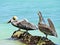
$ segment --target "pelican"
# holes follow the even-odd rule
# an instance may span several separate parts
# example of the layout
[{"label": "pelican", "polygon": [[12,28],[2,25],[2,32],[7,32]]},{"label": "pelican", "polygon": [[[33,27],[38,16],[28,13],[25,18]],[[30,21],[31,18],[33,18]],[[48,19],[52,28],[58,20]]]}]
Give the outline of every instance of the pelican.
[{"label": "pelican", "polygon": [[[48,35],[54,36],[57,37],[57,32],[56,34],[55,28],[52,22],[49,18],[47,19],[49,24],[49,25],[46,24],[44,20],[40,11],[39,12],[38,14],[39,18],[38,27],[40,31],[44,33],[46,35],[46,39]],[[44,23],[43,24],[43,22],[44,22]]]},{"label": "pelican", "polygon": [[18,19],[17,16],[13,16],[13,18],[7,22],[10,23],[14,26],[18,28],[20,29],[18,30],[23,29],[27,31],[30,30],[34,30],[38,29],[35,25],[29,22],[25,19],[20,21],[18,20],[16,19]]}]

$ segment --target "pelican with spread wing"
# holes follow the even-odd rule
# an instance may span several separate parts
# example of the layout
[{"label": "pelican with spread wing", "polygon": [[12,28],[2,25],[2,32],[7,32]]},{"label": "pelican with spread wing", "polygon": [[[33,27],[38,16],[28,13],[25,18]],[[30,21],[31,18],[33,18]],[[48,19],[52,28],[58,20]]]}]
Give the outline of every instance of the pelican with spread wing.
[{"label": "pelican with spread wing", "polygon": [[29,22],[25,19],[20,21],[18,19],[17,21],[17,16],[15,16],[10,20],[7,22],[10,23],[14,26],[20,29],[23,29],[27,31],[30,30],[34,30],[38,29],[35,25]]},{"label": "pelican with spread wing", "polygon": [[[40,31],[44,33],[46,35],[46,39],[48,34],[49,35],[57,37],[57,32],[56,34],[55,28],[52,22],[49,18],[47,19],[49,24],[49,27],[45,22],[45,21],[42,16],[41,12],[39,11],[38,15],[39,17],[38,27]],[[42,23],[43,21],[44,23],[45,24]]]}]

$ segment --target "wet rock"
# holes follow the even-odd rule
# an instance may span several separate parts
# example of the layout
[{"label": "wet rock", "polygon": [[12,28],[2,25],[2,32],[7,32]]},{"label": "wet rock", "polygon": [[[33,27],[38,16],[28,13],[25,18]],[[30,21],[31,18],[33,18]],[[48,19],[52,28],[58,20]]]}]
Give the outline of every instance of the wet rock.
[{"label": "wet rock", "polygon": [[19,39],[19,41],[20,41],[28,45],[55,45],[52,41],[47,38],[39,36],[33,36],[27,32],[22,32],[24,31],[16,30],[18,31],[14,31],[13,35],[11,36],[14,40],[14,38]]}]

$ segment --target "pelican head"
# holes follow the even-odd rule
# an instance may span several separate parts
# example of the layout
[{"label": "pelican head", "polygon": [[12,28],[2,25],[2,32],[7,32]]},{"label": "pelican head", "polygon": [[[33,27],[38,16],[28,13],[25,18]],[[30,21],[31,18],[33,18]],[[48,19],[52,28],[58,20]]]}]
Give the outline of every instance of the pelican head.
[{"label": "pelican head", "polygon": [[11,20],[17,20],[19,18],[16,16],[12,16],[14,17],[7,22],[10,23],[11,23]]},{"label": "pelican head", "polygon": [[42,15],[41,14],[40,10],[38,13],[38,16]]}]

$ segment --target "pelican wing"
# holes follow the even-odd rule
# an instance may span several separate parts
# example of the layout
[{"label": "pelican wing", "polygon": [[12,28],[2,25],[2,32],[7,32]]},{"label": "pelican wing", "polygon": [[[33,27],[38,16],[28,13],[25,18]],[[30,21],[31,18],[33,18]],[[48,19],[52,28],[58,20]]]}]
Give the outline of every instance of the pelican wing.
[{"label": "pelican wing", "polygon": [[50,27],[55,31],[55,28],[51,20],[48,18],[48,22]]},{"label": "pelican wing", "polygon": [[50,27],[51,27],[52,30],[53,28],[53,32],[57,38],[57,34],[54,26],[51,20],[48,18],[48,22]]},{"label": "pelican wing", "polygon": [[24,20],[20,22],[19,21],[18,25],[20,28],[29,30],[34,29],[38,28],[37,27],[29,22],[28,22],[25,20]]}]

